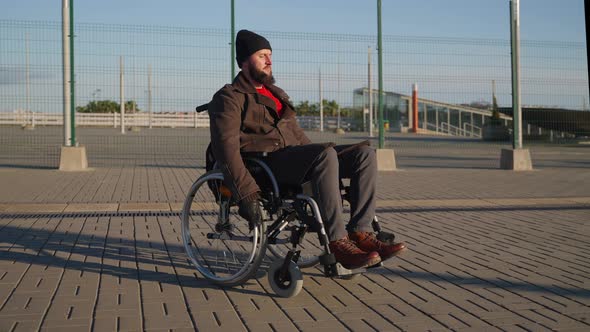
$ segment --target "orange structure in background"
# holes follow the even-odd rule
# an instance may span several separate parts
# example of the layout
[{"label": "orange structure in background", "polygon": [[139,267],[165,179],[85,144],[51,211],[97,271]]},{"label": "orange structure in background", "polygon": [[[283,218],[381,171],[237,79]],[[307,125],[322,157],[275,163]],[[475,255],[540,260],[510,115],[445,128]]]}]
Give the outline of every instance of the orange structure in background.
[{"label": "orange structure in background", "polygon": [[418,91],[417,84],[413,84],[412,99],[412,132],[417,134],[418,130]]}]

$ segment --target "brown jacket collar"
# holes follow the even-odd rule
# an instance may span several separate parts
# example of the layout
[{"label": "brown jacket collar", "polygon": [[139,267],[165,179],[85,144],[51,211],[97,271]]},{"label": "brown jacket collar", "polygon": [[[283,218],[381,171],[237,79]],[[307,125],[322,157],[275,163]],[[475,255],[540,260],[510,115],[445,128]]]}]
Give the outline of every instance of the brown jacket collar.
[{"label": "brown jacket collar", "polygon": [[[257,93],[256,88],[249,82],[241,70],[233,80],[232,85],[236,90],[242,93],[249,94],[254,94],[256,102],[264,105],[276,111],[276,106],[274,102],[269,98],[261,95]],[[288,113],[294,111],[294,107],[291,102],[289,97],[285,91],[275,85],[271,84],[271,85],[266,86],[284,105],[285,106],[289,106],[284,110],[291,109]]]},{"label": "brown jacket collar", "polygon": [[256,89],[255,88],[247,79],[241,70],[236,77],[234,79],[231,85],[238,91],[242,93],[248,94],[251,93],[256,93]]}]

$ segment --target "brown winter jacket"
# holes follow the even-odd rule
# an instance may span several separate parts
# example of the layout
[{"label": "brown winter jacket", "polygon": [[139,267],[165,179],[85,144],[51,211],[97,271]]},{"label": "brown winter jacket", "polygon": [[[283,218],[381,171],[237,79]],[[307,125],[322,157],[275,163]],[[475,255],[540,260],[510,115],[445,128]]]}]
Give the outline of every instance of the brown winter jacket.
[{"label": "brown winter jacket", "polygon": [[240,152],[272,152],[288,146],[310,144],[311,142],[299,126],[295,118],[295,110],[286,93],[281,89],[273,85],[266,87],[283,103],[283,113],[280,119],[276,112],[276,106],[273,100],[257,93],[255,87],[248,81],[241,71],[231,84],[226,85],[215,94],[209,105],[211,144],[214,157],[224,174],[225,182],[232,190],[239,200],[260,190],[255,181],[244,165]]}]

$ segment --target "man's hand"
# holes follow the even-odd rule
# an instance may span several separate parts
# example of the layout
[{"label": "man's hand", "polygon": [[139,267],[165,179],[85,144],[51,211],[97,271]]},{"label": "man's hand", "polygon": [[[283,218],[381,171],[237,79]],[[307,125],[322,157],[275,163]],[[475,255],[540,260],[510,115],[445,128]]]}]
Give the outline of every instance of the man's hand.
[{"label": "man's hand", "polygon": [[261,208],[260,197],[258,193],[254,193],[246,197],[239,202],[239,207],[238,214],[249,222],[250,231],[251,230],[262,222],[263,216],[262,210]]}]

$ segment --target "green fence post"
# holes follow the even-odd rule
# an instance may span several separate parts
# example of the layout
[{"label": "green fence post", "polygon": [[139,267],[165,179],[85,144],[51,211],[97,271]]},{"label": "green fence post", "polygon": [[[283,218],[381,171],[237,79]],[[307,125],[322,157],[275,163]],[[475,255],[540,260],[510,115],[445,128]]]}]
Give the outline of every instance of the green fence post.
[{"label": "green fence post", "polygon": [[234,7],[235,9],[234,0],[231,0],[231,42],[230,40],[231,46],[231,75],[230,82],[232,82],[235,76],[235,61],[236,63],[235,56],[235,14]]},{"label": "green fence post", "polygon": [[74,0],[70,0],[69,12],[70,36],[69,42],[70,44],[70,88],[71,92],[70,96],[71,100],[70,105],[71,110],[70,113],[71,139],[71,146],[77,146],[76,135],[75,116],[76,118],[75,101],[75,81],[74,58],[74,15],[73,4]]},{"label": "green fence post", "polygon": [[383,86],[382,63],[382,48],[381,11],[381,0],[377,0],[378,10],[378,84],[379,96],[378,100],[379,118],[379,149],[384,149],[384,138],[383,107],[384,109],[383,100]]}]

